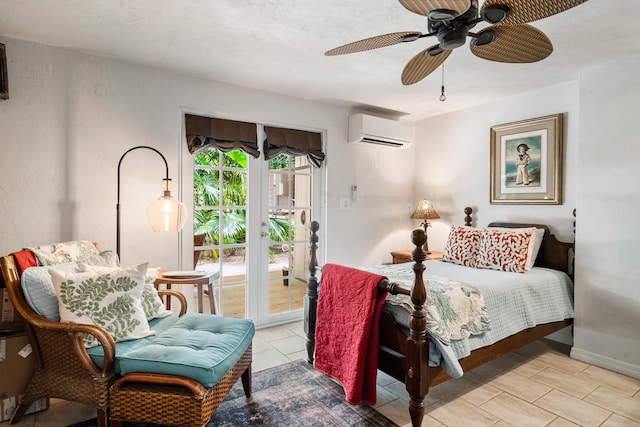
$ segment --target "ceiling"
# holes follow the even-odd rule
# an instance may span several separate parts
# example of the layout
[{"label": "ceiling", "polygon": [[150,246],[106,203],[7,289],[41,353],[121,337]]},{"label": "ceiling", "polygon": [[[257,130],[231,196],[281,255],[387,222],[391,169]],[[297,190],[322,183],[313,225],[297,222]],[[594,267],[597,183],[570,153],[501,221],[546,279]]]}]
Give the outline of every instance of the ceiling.
[{"label": "ceiling", "polygon": [[[543,61],[531,64],[505,64],[486,61],[472,55],[467,44],[455,50],[445,63],[446,102],[439,101],[442,72],[440,68],[416,85],[402,86],[400,76],[405,64],[417,53],[437,42],[433,37],[367,52],[331,57],[323,56],[324,51],[349,42],[381,34],[402,31],[426,31],[426,18],[408,11],[396,0],[99,0],[0,0],[0,35],[145,65],[182,74],[371,111],[414,120],[433,116],[575,79],[581,69],[597,63],[640,54],[640,37],[634,29],[640,20],[640,2],[636,0],[591,0],[566,12],[532,23],[547,34],[554,46],[554,52]],[[475,31],[487,25],[479,24]]]}]

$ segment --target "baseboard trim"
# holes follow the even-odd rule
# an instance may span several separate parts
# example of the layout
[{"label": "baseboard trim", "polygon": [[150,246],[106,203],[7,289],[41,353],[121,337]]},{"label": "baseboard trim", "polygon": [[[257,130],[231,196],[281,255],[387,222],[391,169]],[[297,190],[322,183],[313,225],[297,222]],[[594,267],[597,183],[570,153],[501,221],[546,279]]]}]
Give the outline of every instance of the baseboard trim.
[{"label": "baseboard trim", "polygon": [[581,349],[574,346],[571,350],[570,357],[594,365],[616,372],[639,379],[640,379],[640,366],[632,364],[608,357]]}]

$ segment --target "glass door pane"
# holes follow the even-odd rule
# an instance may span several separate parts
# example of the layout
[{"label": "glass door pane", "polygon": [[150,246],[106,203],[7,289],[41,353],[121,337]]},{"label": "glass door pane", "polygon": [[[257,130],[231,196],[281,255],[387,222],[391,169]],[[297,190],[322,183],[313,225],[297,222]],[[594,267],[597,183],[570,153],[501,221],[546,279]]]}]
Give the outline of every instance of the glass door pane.
[{"label": "glass door pane", "polygon": [[[205,240],[202,245],[194,248],[199,254],[195,269],[220,272],[220,277],[214,284],[214,291],[217,314],[232,317],[246,317],[247,281],[247,269],[246,265],[247,249],[247,189],[248,179],[246,154],[239,151],[224,153],[215,149],[200,151],[194,155],[194,235],[205,233]],[[203,304],[208,310],[209,304]]]},{"label": "glass door pane", "polygon": [[268,311],[269,315],[281,314],[301,309],[306,291],[306,276],[308,261],[307,243],[311,218],[311,183],[312,171],[306,157],[281,154],[269,161],[268,180],[269,188],[268,217],[270,242],[266,259],[268,259]]}]

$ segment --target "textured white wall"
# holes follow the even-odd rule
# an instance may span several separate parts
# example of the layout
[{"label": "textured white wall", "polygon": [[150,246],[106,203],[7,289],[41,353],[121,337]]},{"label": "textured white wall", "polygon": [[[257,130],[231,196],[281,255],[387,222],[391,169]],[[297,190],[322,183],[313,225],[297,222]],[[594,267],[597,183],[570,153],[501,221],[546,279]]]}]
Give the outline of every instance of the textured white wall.
[{"label": "textured white wall", "polygon": [[[418,134],[422,136],[416,151],[418,162],[415,198],[430,197],[443,219],[434,221],[429,234],[432,249],[443,249],[451,222],[460,225],[463,221],[462,207],[473,206],[475,225],[484,227],[489,221],[538,222],[548,224],[561,240],[571,241],[574,237],[572,210],[577,207],[576,231],[575,298],[576,315],[572,356],[600,366],[640,378],[640,268],[636,259],[640,246],[640,232],[636,222],[640,212],[640,177],[637,173],[640,155],[637,133],[639,87],[635,71],[640,65],[639,57],[584,70],[575,82],[539,90],[480,107],[425,120],[419,123]],[[490,205],[489,200],[489,129],[492,125],[564,112],[564,204],[560,206],[532,206]]]},{"label": "textured white wall", "polygon": [[[414,155],[414,148],[400,149],[344,143],[331,147],[332,153],[329,168],[328,203],[328,219],[329,229],[335,239],[331,241],[327,261],[355,266],[385,263],[391,262],[390,251],[411,248],[408,206],[413,205]],[[347,211],[338,209],[339,198],[351,198],[351,185],[357,185],[357,200],[350,200],[350,207]],[[344,131],[347,136],[347,126],[345,122]]]},{"label": "textured white wall", "polygon": [[578,155],[577,195],[578,203],[576,254],[576,320],[572,356],[590,362],[640,378],[640,265],[637,260],[640,249],[640,229],[637,222],[640,217],[640,140],[638,133],[640,86],[637,80],[640,56],[591,68],[582,72],[580,83],[580,145]]},{"label": "textured white wall", "polygon": [[[464,222],[463,208],[469,206],[474,208],[474,225],[482,227],[493,221],[528,222],[541,222],[549,225],[551,229],[561,240],[574,241],[572,210],[576,207],[576,162],[579,139],[578,130],[578,82],[571,82],[562,85],[546,88],[486,105],[436,117],[419,122],[418,129],[419,138],[416,149],[417,169],[415,198],[430,198],[442,219],[433,221],[429,231],[430,249],[443,250],[451,223],[461,226]],[[535,205],[490,205],[489,200],[490,156],[490,127],[495,125],[549,115],[564,112],[564,204],[551,206]]]},{"label": "textured white wall", "polygon": [[[129,64],[13,39],[2,39],[6,45],[11,99],[0,102],[0,253],[5,254],[28,246],[73,239],[89,239],[99,242],[104,249],[115,249],[115,215],[117,162],[126,150],[137,145],[149,145],[158,149],[167,157],[176,195],[182,191],[182,199],[190,206],[192,178],[191,159],[184,143],[182,116],[185,111],[255,122],[323,130],[327,136],[327,203],[319,217],[328,235],[322,242],[321,251],[329,251],[331,261],[354,265],[391,260],[388,252],[408,239],[393,221],[398,212],[403,215],[410,200],[413,166],[410,151],[371,150],[346,143],[349,110],[344,108],[172,74]],[[147,204],[160,195],[160,181],[164,174],[164,165],[158,155],[148,150],[135,150],[124,159],[121,172],[122,232],[121,251],[124,265],[146,260],[169,269],[178,268],[179,241],[177,235],[152,233],[145,218]],[[339,197],[350,197],[350,185],[359,185],[358,197],[348,210],[339,210]],[[190,237],[182,236],[184,268],[190,265]]]}]

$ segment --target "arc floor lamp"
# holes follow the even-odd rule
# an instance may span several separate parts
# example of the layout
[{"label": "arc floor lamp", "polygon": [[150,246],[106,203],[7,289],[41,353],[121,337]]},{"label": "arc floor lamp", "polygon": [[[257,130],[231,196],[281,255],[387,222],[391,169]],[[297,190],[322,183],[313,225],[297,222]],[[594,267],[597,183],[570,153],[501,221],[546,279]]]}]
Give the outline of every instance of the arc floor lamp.
[{"label": "arc floor lamp", "polygon": [[171,182],[167,160],[157,149],[149,146],[136,146],[126,151],[121,157],[118,163],[117,176],[117,203],[116,208],[117,212],[116,227],[116,253],[120,258],[120,225],[121,221],[120,198],[120,170],[122,162],[126,155],[132,151],[139,149],[146,149],[151,150],[158,154],[164,162],[166,171],[165,177],[162,183],[163,194],[156,200],[150,204],[147,210],[147,219],[154,232],[177,232],[181,230],[186,220],[186,209],[185,205],[171,196]]}]

